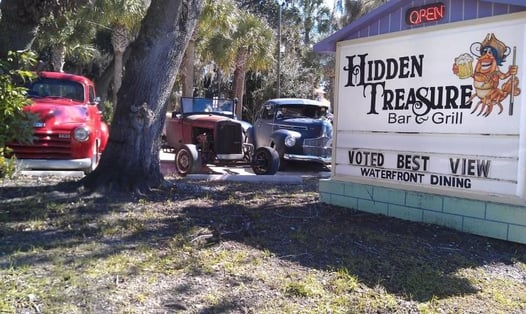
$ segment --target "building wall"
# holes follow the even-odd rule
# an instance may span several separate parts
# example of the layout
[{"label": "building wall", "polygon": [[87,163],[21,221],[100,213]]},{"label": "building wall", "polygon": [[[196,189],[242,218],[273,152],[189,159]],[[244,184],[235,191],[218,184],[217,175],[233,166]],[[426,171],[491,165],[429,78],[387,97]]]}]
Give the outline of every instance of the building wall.
[{"label": "building wall", "polygon": [[407,2],[401,6],[395,11],[380,17],[379,19],[375,19],[354,32],[347,39],[353,39],[373,36],[405,30],[408,30],[416,28],[431,27],[436,25],[481,18],[506,14],[523,11],[526,8],[511,5],[487,2],[475,0],[445,0],[441,1],[447,7],[447,13],[445,18],[437,22],[426,23],[418,26],[414,26],[406,25],[405,20],[405,12],[410,8],[421,6],[429,3],[431,1],[419,0]]},{"label": "building wall", "polygon": [[[465,198],[431,192],[423,192],[379,184],[361,183],[335,177],[333,171],[333,178],[320,180],[319,187],[320,201],[329,204],[358,210],[375,214],[379,214],[411,221],[440,225],[464,232],[515,242],[526,244],[526,206],[503,203],[493,200],[485,200],[474,198]],[[394,2],[384,5],[386,9],[396,8],[392,11],[380,10],[362,22],[358,20],[355,26],[343,31],[349,31],[347,35],[337,36],[338,41],[369,37],[411,29],[432,27],[438,25],[508,14],[525,11],[526,7],[478,0],[442,0],[447,9],[445,18],[437,22],[412,26],[405,24],[405,14],[408,9],[429,4],[434,1],[424,0]],[[318,47],[322,50],[331,46],[324,43]]]},{"label": "building wall", "polygon": [[321,179],[319,185],[320,200],[324,203],[358,210],[375,214],[379,214],[411,221],[434,224],[443,226],[469,233],[526,244],[526,208],[522,206],[517,206],[477,200],[453,197],[442,195],[390,188],[381,186],[370,185],[332,179]]}]

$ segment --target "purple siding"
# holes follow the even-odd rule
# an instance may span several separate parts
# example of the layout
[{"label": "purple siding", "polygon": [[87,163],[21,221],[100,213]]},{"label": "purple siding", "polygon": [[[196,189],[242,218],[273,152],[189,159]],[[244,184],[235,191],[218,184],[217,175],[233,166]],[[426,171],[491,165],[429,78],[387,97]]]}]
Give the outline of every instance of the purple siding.
[{"label": "purple siding", "polygon": [[399,16],[401,15],[392,14],[391,16],[390,14],[390,21],[389,30],[394,29],[401,29],[403,21]]},{"label": "purple siding", "polygon": [[390,26],[391,15],[386,15],[379,20],[379,26],[378,28],[380,33],[385,33],[389,32]]},{"label": "purple siding", "polygon": [[508,12],[508,6],[504,5],[493,6],[493,11],[494,15],[498,15],[507,14]]},{"label": "purple siding", "polygon": [[451,21],[461,21],[463,16],[464,16],[464,1],[453,1],[453,3],[450,2],[452,1],[447,1],[449,2],[445,3],[447,7],[450,14],[449,15],[449,19],[445,22],[449,23]]},{"label": "purple siding", "polygon": [[[431,27],[440,24],[444,24],[512,13],[526,11],[526,0],[438,0],[434,1],[426,0],[392,0],[333,34],[315,45],[314,48],[315,52],[328,53],[335,52],[336,42],[352,39],[375,36],[377,35],[418,28]],[[444,18],[437,22],[426,23],[416,26],[410,26],[405,23],[405,13],[410,8],[421,6],[441,1],[446,6],[446,10]]]},{"label": "purple siding", "polygon": [[[464,14],[461,20],[470,20],[475,19],[477,18],[479,2],[467,1],[463,1],[465,6],[464,7]],[[455,21],[451,21],[449,22],[453,22]]]},{"label": "purple siding", "polygon": [[493,15],[493,4],[491,3],[481,2],[479,3],[478,12],[478,18],[489,17]]}]

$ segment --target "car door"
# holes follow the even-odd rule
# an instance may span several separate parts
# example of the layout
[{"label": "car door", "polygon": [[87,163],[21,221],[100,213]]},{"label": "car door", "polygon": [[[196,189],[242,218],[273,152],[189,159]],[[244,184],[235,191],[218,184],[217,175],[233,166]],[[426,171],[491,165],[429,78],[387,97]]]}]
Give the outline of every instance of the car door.
[{"label": "car door", "polygon": [[258,115],[258,117],[254,125],[254,130],[255,144],[256,148],[263,146],[270,146],[270,137],[274,129],[274,120],[276,108],[276,105],[270,102],[266,102],[262,107]]}]

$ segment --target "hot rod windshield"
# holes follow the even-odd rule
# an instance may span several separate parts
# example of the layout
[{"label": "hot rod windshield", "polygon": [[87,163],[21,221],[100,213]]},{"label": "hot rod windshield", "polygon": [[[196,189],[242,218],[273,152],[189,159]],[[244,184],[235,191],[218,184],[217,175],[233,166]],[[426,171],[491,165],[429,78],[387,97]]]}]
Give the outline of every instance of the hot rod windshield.
[{"label": "hot rod windshield", "polygon": [[233,100],[226,99],[210,98],[198,98],[183,97],[181,100],[181,108],[183,114],[200,113],[214,113],[233,117],[235,113],[234,103]]},{"label": "hot rod windshield", "polygon": [[84,101],[84,89],[81,83],[68,80],[64,80],[49,78],[40,78],[31,82],[28,87],[28,95],[30,98],[47,97],[54,97],[67,98],[78,101]]}]

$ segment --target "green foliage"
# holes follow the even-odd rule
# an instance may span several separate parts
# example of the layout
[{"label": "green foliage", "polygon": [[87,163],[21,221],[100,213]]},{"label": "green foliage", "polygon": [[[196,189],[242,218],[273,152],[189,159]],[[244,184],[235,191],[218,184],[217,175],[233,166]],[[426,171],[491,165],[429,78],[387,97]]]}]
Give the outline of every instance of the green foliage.
[{"label": "green foliage", "polygon": [[28,90],[19,84],[31,79],[36,75],[32,72],[24,70],[35,64],[35,55],[31,52],[18,53],[10,52],[8,56],[7,60],[0,60],[0,177],[11,176],[14,172],[14,159],[10,158],[8,144],[9,142],[16,141],[27,143],[32,141],[32,125],[36,118],[35,116],[23,111],[23,106],[30,104],[26,96]]},{"label": "green foliage", "polygon": [[113,103],[111,101],[107,100],[100,105],[100,109],[102,113],[103,120],[109,125],[113,119],[114,109]]}]

